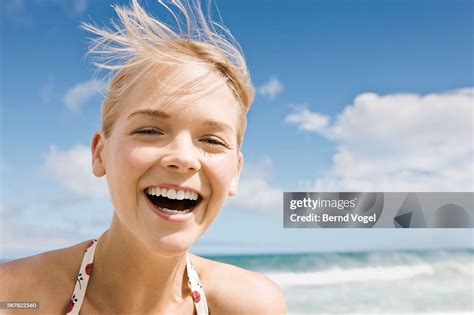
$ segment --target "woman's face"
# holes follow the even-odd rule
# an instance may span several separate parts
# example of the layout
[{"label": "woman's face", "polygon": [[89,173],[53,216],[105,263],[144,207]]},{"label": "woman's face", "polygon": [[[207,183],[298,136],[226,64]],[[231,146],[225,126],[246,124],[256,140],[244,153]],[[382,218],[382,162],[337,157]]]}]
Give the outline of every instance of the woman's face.
[{"label": "woman's face", "polygon": [[[93,169],[96,176],[107,175],[109,191],[115,211],[116,219],[113,224],[120,224],[151,249],[162,254],[174,255],[188,249],[199,236],[207,229],[223,206],[227,196],[235,194],[243,160],[237,144],[238,116],[238,105],[230,89],[224,84],[213,91],[199,97],[191,96],[184,96],[172,101],[167,97],[153,95],[150,91],[156,90],[156,80],[146,79],[134,86],[122,101],[120,112],[109,140],[96,133],[92,144],[93,156]],[[160,196],[161,205],[166,204],[168,208],[155,206],[152,198],[146,193],[162,191],[166,187],[168,197]],[[194,192],[199,195],[197,202],[191,200]],[[175,215],[166,209],[175,210],[181,208]],[[169,188],[175,188],[176,197],[173,192],[169,193]],[[188,71],[185,76],[193,76],[193,71]],[[193,207],[191,212],[181,210]],[[103,150],[99,150],[101,141],[103,145]],[[151,187],[160,189],[146,190]]]}]

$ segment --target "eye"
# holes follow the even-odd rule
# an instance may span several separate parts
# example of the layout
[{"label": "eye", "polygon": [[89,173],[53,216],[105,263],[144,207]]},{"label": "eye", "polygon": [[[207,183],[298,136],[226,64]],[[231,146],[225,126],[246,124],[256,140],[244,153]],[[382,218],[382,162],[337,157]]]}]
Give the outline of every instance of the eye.
[{"label": "eye", "polygon": [[228,145],[222,141],[219,140],[215,138],[204,138],[206,139],[202,139],[202,141],[212,146],[219,147],[223,147],[228,148]]},{"label": "eye", "polygon": [[141,134],[145,134],[150,135],[161,134],[161,135],[164,134],[160,131],[156,129],[152,128],[148,128],[146,129],[142,129],[135,132],[136,133]]}]

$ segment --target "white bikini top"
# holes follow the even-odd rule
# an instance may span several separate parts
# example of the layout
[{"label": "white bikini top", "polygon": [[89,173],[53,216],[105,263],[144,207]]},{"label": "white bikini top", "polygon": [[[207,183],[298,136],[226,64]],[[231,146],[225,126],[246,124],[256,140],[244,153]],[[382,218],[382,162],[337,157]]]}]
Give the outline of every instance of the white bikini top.
[{"label": "white bikini top", "polygon": [[[71,315],[78,315],[80,311],[85,295],[89,279],[92,273],[95,248],[96,248],[97,240],[95,239],[90,241],[90,244],[85,252],[77,278],[75,287],[71,298],[66,310],[66,314]],[[208,315],[209,313],[206,299],[203,288],[197,273],[190,261],[188,256],[186,256],[186,269],[188,277],[188,283],[196,310],[197,315]]]}]

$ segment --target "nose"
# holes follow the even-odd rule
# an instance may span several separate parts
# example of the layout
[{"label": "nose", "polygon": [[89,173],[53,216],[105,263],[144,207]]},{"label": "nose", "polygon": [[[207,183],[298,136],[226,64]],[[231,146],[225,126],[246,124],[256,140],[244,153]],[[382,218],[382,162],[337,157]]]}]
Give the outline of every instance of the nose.
[{"label": "nose", "polygon": [[190,136],[182,134],[175,137],[172,141],[168,143],[166,152],[161,160],[161,165],[165,168],[174,170],[182,173],[193,172],[200,170],[201,165],[197,155],[196,149]]}]

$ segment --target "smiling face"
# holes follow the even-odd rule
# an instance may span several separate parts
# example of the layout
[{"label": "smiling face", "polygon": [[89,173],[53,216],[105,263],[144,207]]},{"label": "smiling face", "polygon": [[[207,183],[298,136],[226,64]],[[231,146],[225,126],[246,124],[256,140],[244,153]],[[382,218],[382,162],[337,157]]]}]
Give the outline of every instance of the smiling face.
[{"label": "smiling face", "polygon": [[[206,76],[213,76],[222,83],[212,90],[194,95],[182,94],[175,98],[177,90],[172,89],[165,93],[166,89],[158,88],[158,77],[151,75],[145,76],[143,80],[131,87],[126,96],[121,101],[121,106],[110,137],[106,140],[100,132],[95,135],[92,143],[93,159],[93,171],[96,176],[107,176],[109,191],[115,211],[114,223],[123,226],[147,247],[164,255],[172,255],[187,250],[194,242],[209,226],[225,203],[227,196],[235,194],[243,160],[237,140],[240,113],[238,104],[230,89],[218,74],[209,73],[205,68],[179,71],[180,82],[192,83]],[[174,188],[178,187],[184,192],[178,192],[178,199],[182,197],[192,199],[191,195],[199,195],[197,206],[187,214],[166,214],[153,204],[145,192]],[[196,202],[186,201],[193,206]],[[158,90],[162,92],[150,93]]]}]

